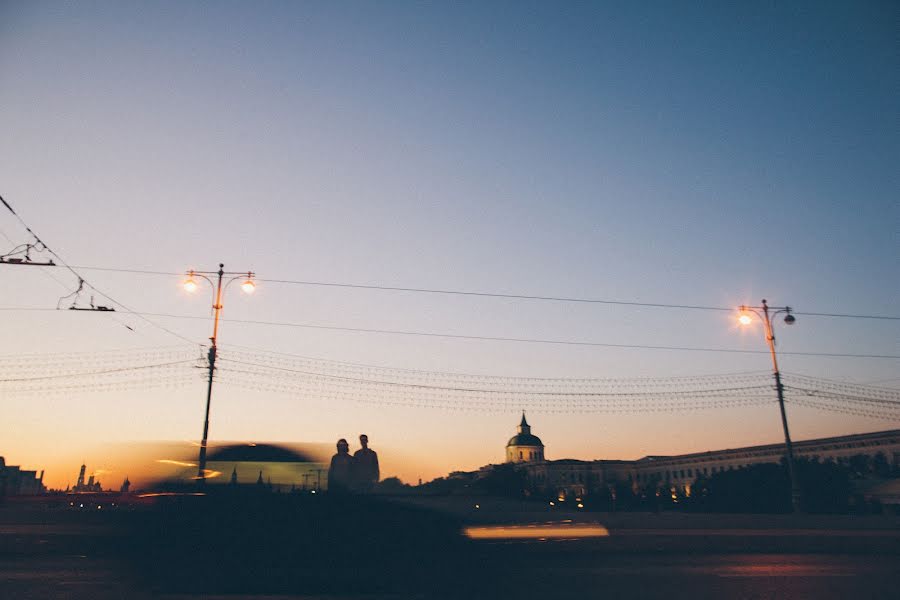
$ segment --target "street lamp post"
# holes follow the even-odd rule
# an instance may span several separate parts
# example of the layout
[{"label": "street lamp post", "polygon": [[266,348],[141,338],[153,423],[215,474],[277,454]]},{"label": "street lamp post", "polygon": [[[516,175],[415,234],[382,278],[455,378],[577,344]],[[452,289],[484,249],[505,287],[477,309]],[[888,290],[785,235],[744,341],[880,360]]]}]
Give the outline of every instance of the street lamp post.
[{"label": "street lamp post", "polygon": [[[210,408],[214,377],[215,365],[217,354],[217,338],[220,312],[222,308],[222,296],[229,284],[238,279],[244,279],[241,288],[245,293],[250,294],[255,291],[254,272],[224,272],[224,264],[220,263],[218,271],[208,272],[191,270],[187,272],[187,278],[183,283],[184,289],[191,293],[197,291],[198,286],[194,278],[198,277],[208,281],[215,291],[215,298],[212,306],[214,313],[214,320],[213,333],[210,339],[210,346],[208,354],[208,382],[202,440],[200,445],[198,467],[198,482],[204,483],[206,475],[206,463]],[[223,278],[227,275],[234,275],[227,281],[223,287]],[[216,284],[212,280],[209,276],[216,276]]]},{"label": "street lamp post", "polygon": [[787,467],[791,485],[791,500],[793,512],[800,512],[800,490],[795,470],[793,447],[789,431],[784,400],[784,387],[781,381],[781,376],[776,356],[774,330],[770,315],[772,309],[771,318],[781,314],[785,314],[784,323],[791,326],[796,320],[790,307],[769,307],[765,298],[758,307],[741,305],[740,310],[739,322],[743,325],[750,325],[753,321],[749,313],[757,315],[763,321],[766,340],[771,354],[775,384],[785,439]]}]

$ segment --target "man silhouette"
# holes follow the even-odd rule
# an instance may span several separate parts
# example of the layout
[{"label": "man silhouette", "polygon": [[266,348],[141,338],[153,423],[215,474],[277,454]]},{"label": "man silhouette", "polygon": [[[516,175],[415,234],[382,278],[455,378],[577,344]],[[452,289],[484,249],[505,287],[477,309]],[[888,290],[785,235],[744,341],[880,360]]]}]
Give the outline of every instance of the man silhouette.
[{"label": "man silhouette", "polygon": [[368,448],[368,438],[366,434],[361,434],[359,437],[361,448],[354,453],[353,459],[354,461],[353,466],[355,473],[355,479],[357,487],[361,492],[366,493],[371,491],[380,478],[380,474],[377,453]]},{"label": "man silhouette", "polygon": [[337,453],[332,457],[330,467],[328,473],[328,488],[329,492],[338,493],[344,493],[348,491],[353,483],[354,467],[354,457],[349,454],[349,445],[346,439],[341,438],[336,442]]}]

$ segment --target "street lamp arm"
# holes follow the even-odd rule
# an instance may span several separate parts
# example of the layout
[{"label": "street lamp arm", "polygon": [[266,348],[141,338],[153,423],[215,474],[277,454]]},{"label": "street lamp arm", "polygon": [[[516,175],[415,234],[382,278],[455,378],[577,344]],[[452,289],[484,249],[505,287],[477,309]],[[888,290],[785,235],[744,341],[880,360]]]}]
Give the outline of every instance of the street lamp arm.
[{"label": "street lamp arm", "polygon": [[[223,289],[227,289],[233,282],[237,280],[252,281],[256,274],[252,272],[242,272],[232,277],[224,284]],[[224,273],[227,274],[233,274],[231,273]]]},{"label": "street lamp arm", "polygon": [[186,273],[189,282],[196,277],[202,278],[204,280],[209,283],[212,289],[215,289],[215,283],[208,277],[204,273],[206,272],[199,272],[191,270]]}]

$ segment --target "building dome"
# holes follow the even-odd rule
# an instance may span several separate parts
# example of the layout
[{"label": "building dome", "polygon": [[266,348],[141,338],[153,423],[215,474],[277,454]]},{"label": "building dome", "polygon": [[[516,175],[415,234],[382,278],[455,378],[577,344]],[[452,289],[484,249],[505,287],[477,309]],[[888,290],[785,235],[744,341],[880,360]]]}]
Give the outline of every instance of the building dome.
[{"label": "building dome", "polygon": [[540,438],[531,433],[531,428],[527,422],[524,412],[518,429],[518,433],[510,439],[506,446],[506,454],[507,462],[515,463],[524,462],[538,462],[544,460],[544,446]]},{"label": "building dome", "polygon": [[512,437],[507,444],[507,447],[514,446],[535,446],[544,447],[539,437],[529,433],[530,434],[518,434]]}]

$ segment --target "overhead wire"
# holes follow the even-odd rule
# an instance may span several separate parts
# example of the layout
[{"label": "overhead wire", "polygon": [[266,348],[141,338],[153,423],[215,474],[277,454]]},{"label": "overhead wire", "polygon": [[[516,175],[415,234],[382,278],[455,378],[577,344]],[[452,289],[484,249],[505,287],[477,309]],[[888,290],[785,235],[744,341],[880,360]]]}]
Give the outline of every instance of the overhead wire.
[{"label": "overhead wire", "polygon": [[121,308],[126,312],[136,316],[152,326],[193,345],[197,345],[197,342],[152,321],[145,316],[140,314],[96,287],[85,279],[58,254],[41,239],[28,225],[23,219],[1,195],[0,201],[34,239],[41,244],[46,251],[55,258],[60,264],[71,272],[79,281],[79,290],[83,284],[98,294]]},{"label": "overhead wire", "polygon": [[0,383],[40,381],[63,378],[80,377],[86,377],[144,370],[149,369],[160,368],[196,362],[191,360],[183,360],[153,364],[92,371],[39,376],[35,377],[13,378],[0,379]]},{"label": "overhead wire", "polygon": [[[671,351],[753,354],[768,354],[768,351],[731,348],[724,348],[613,343],[586,341],[457,334],[434,332],[352,327],[307,323],[221,318],[219,322],[266,326],[272,326],[361,333],[485,341],[593,347]],[[900,355],[879,354],[778,351],[781,355],[841,358],[877,359],[900,360]],[[128,311],[127,314],[141,315],[149,317],[189,320],[210,320],[210,317],[167,313]],[[29,311],[41,312],[55,310],[42,307],[0,307],[0,311]]]},{"label": "overhead wire", "polygon": [[[401,286],[395,286],[376,284],[366,284],[273,278],[256,278],[259,282],[292,285],[413,293],[437,295],[448,295],[555,302],[596,304],[653,308],[728,312],[736,311],[736,307],[730,307],[696,304],[653,302],[577,297],[556,295],[534,295],[519,293],[510,293]],[[900,315],[878,315],[850,313],[801,311],[792,311],[794,315],[820,317],[900,321]],[[183,273],[154,270],[89,266],[78,266],[77,269],[168,276],[179,276]]]},{"label": "overhead wire", "polygon": [[[225,322],[269,326],[275,326],[338,331],[438,338],[521,343],[531,343],[557,345],[674,351],[755,354],[768,354],[768,351],[727,348],[718,348],[637,344],[625,344],[587,341],[493,336],[455,334],[447,333],[338,326],[304,323],[222,318],[220,322]],[[780,355],[831,357],[839,358],[900,359],[900,355],[840,353],[781,351]],[[204,317],[161,313],[143,313],[154,317],[185,319],[209,319]]]}]

